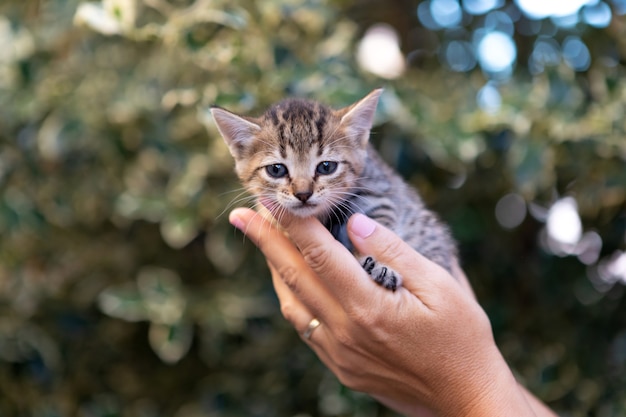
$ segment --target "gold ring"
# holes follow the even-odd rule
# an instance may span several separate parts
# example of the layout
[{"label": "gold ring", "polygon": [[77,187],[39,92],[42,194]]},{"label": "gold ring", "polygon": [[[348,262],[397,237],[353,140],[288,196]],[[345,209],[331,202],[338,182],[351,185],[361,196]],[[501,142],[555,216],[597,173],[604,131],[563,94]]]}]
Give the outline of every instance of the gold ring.
[{"label": "gold ring", "polygon": [[302,336],[304,339],[309,340],[314,330],[321,325],[319,320],[315,318],[313,318],[309,323],[306,329],[303,333]]}]

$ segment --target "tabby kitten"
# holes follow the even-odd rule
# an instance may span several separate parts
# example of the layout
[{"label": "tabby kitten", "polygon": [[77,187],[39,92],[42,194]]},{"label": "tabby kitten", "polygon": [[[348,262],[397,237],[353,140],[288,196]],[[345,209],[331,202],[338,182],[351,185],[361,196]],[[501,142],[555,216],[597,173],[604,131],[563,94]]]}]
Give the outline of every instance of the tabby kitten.
[{"label": "tabby kitten", "polygon": [[[218,107],[211,108],[214,119],[236,162],[236,171],[245,188],[276,215],[286,211],[301,217],[315,216],[328,228],[335,238],[354,253],[353,247],[347,236],[346,223],[351,214],[361,212],[392,230],[421,254],[450,271],[456,256],[455,245],[446,226],[442,224],[434,213],[425,208],[421,199],[380,157],[369,143],[369,135],[381,90],[377,89],[351,106],[336,111],[318,102],[297,99],[287,99],[272,106],[259,118],[242,117]],[[360,263],[376,282],[391,290],[397,289],[402,283],[402,275],[365,254],[355,254]]]}]

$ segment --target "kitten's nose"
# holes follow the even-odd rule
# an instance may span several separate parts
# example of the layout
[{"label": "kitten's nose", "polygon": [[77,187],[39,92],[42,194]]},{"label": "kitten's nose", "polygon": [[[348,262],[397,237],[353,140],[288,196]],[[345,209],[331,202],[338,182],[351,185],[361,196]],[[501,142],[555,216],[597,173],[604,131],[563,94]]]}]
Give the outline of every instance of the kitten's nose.
[{"label": "kitten's nose", "polygon": [[306,203],[311,196],[312,194],[312,192],[298,192],[294,193],[294,196],[303,203]]}]

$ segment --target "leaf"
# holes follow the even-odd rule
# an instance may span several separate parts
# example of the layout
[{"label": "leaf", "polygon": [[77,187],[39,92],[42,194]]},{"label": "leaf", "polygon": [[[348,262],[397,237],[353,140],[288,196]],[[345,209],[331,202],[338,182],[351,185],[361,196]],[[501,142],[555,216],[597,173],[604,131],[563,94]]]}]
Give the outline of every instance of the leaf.
[{"label": "leaf", "polygon": [[134,283],[127,282],[127,283],[112,286],[102,291],[98,297],[98,305],[101,311],[110,316],[132,322],[146,320],[148,316],[143,300]]},{"label": "leaf", "polygon": [[224,274],[231,274],[240,267],[244,260],[245,253],[242,249],[241,244],[241,236],[235,233],[229,223],[227,226],[221,224],[207,233],[205,241],[205,252],[209,260]]},{"label": "leaf", "polygon": [[165,324],[151,323],[149,331],[149,339],[150,345],[155,352],[164,362],[172,364],[178,362],[188,352],[191,345],[193,333],[193,328],[191,324],[185,321],[182,321],[171,325]]},{"label": "leaf", "polygon": [[181,288],[180,278],[175,272],[168,269],[156,267],[144,267],[139,273],[137,280],[138,284],[138,288],[143,300],[146,311],[147,317],[151,322],[168,325],[176,323],[183,317],[187,303],[185,298],[182,293]]},{"label": "leaf", "polygon": [[175,249],[181,249],[194,239],[198,232],[197,226],[195,221],[191,216],[183,214],[170,214],[161,222],[160,229],[162,237],[169,246]]},{"label": "leaf", "polygon": [[74,24],[79,25],[84,25],[102,34],[110,36],[120,34],[122,33],[122,26],[119,21],[105,10],[102,4],[94,2],[80,4],[74,17]]},{"label": "leaf", "polygon": [[248,21],[247,17],[244,15],[243,11],[227,11],[211,9],[199,9],[198,7],[194,7],[193,20],[196,22],[211,22],[230,27],[233,29],[240,30],[246,28]]}]

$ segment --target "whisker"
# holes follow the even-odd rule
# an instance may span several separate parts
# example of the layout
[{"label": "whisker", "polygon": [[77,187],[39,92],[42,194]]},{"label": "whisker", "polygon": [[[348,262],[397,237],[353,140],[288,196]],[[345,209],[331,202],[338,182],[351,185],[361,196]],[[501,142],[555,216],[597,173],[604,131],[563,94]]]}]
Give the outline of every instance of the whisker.
[{"label": "whisker", "polygon": [[242,204],[246,205],[260,197],[272,197],[274,190],[267,187],[265,187],[260,191],[268,193],[267,194],[263,193],[258,195],[252,194],[248,194],[251,192],[245,188],[240,188],[236,191],[244,190],[238,194],[233,200],[229,202],[226,206],[216,217],[217,220],[226,212],[236,205]]},{"label": "whisker", "polygon": [[[239,195],[233,200],[227,204],[225,208],[216,216],[216,219],[220,219],[223,215],[233,207],[249,201],[253,201],[256,197],[252,195],[245,196],[245,192]],[[246,205],[248,204],[243,204]]]}]

